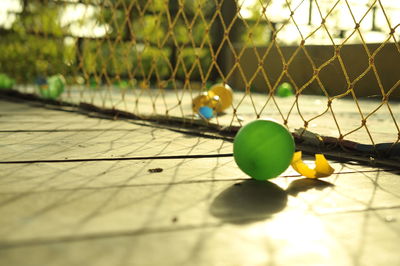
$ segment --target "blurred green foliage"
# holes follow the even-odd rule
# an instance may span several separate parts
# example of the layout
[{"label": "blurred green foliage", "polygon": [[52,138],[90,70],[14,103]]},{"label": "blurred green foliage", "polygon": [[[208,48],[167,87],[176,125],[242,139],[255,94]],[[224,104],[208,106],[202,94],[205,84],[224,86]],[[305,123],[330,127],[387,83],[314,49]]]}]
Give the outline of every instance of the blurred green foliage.
[{"label": "blurred green foliage", "polygon": [[170,48],[160,49],[151,46],[139,45],[133,45],[129,43],[120,43],[110,46],[91,40],[86,40],[83,45],[83,54],[82,58],[83,62],[83,67],[87,75],[91,76],[95,75],[104,74],[111,76],[128,76],[127,72],[131,73],[137,77],[146,78],[148,74],[157,70],[158,74],[164,77],[170,75],[168,65],[170,54]]},{"label": "blurred green foliage", "polygon": [[[184,15],[173,9],[178,7],[166,0],[140,1],[135,2],[128,15],[124,9],[103,8],[95,17],[98,21],[109,26],[108,37],[113,40],[120,39],[124,41],[111,45],[112,50],[103,43],[97,42],[86,43],[84,57],[86,71],[91,75],[101,69],[107,69],[108,74],[120,76],[127,76],[127,71],[134,74],[137,79],[150,78],[164,80],[169,78],[175,72],[178,79],[184,79],[188,71],[193,68],[189,78],[199,80],[201,75],[199,67],[203,67],[203,72],[207,71],[211,64],[211,59],[208,45],[209,41],[209,36],[206,31],[208,21],[206,19],[214,5],[211,1],[202,0],[184,1]],[[172,31],[169,28],[169,18],[173,23]],[[202,12],[202,16],[194,14],[198,10]],[[177,62],[174,66],[172,62]]]},{"label": "blurred green foliage", "polygon": [[99,2],[94,15],[90,19],[95,20],[97,26],[101,25],[107,28],[105,36],[99,37],[83,38],[83,41],[78,41],[78,37],[73,37],[68,25],[62,26],[60,21],[65,5],[52,0],[35,0],[31,1],[20,1],[26,3],[21,13],[17,17],[10,29],[1,30],[0,47],[0,71],[9,74],[20,82],[32,83],[39,76],[49,76],[60,73],[70,80],[75,80],[71,76],[95,77],[98,81],[106,76],[113,81],[122,78],[134,77],[138,79],[169,80],[171,77],[181,79],[189,78],[198,80],[207,73],[212,63],[210,51],[210,30],[209,20],[215,9],[215,1],[195,0],[182,2],[184,13],[178,11],[178,7],[171,4],[174,0],[137,0],[133,5],[131,0],[110,0],[103,2]]},{"label": "blurred green foliage", "polygon": [[14,77],[19,82],[32,82],[36,76],[46,76],[58,73],[64,73],[71,62],[74,55],[74,47],[65,45],[64,40],[64,31],[59,22],[60,8],[56,6],[43,6],[35,1],[31,1],[17,18],[9,30],[3,30],[0,40],[0,72],[4,72]]}]

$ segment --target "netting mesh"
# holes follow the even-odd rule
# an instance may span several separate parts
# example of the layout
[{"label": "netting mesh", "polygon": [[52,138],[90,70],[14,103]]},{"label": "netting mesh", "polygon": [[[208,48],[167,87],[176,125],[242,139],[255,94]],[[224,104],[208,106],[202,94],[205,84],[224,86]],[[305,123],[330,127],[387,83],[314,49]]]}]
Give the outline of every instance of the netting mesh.
[{"label": "netting mesh", "polygon": [[[26,92],[39,93],[38,86],[33,85],[38,79],[60,73],[65,76],[68,85],[59,100],[75,103],[87,103],[103,108],[111,108],[129,112],[143,118],[172,119],[188,122],[199,122],[214,128],[228,129],[260,117],[271,117],[288,126],[290,130],[301,128],[323,135],[334,137],[339,141],[350,140],[371,144],[374,148],[378,143],[389,142],[393,148],[400,140],[399,120],[400,52],[399,36],[400,6],[397,1],[309,0],[258,0],[254,1],[234,0],[105,0],[68,0],[19,1],[9,13],[8,25],[4,24],[0,43],[2,51],[0,70],[17,80],[16,89]],[[205,121],[192,108],[192,100],[216,83],[230,84],[234,93],[234,101],[227,110]],[[276,94],[281,84],[287,82],[293,87],[293,95],[283,97]]]}]

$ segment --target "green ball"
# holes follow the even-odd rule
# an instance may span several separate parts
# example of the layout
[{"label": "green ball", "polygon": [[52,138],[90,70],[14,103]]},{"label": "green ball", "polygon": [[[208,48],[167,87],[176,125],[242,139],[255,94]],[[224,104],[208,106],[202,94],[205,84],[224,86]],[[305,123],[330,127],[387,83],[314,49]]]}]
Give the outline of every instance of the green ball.
[{"label": "green ball", "polygon": [[54,100],[58,98],[63,92],[65,87],[65,82],[66,84],[64,77],[61,75],[54,75],[47,79],[47,84],[42,85],[39,87],[39,91],[42,97],[46,99],[52,99]]},{"label": "green ball", "polygon": [[123,89],[127,89],[129,87],[129,83],[127,81],[123,80],[122,79],[119,83],[119,87]]},{"label": "green ball", "polygon": [[267,120],[255,120],[241,128],[235,137],[233,149],[235,162],[243,172],[257,180],[267,180],[278,176],[288,168],[292,160],[295,149],[295,144],[291,133],[283,126],[273,121]]},{"label": "green ball", "polygon": [[7,90],[12,89],[15,84],[15,80],[14,80],[7,75],[1,73],[0,76],[0,89],[5,89]]},{"label": "green ball", "polygon": [[293,94],[293,88],[291,84],[290,83],[284,82],[285,83],[280,84],[277,89],[277,96],[281,97],[285,97],[292,96]]},{"label": "green ball", "polygon": [[98,88],[98,84],[95,78],[93,78],[93,77],[89,79],[89,82],[90,88],[94,89]]}]

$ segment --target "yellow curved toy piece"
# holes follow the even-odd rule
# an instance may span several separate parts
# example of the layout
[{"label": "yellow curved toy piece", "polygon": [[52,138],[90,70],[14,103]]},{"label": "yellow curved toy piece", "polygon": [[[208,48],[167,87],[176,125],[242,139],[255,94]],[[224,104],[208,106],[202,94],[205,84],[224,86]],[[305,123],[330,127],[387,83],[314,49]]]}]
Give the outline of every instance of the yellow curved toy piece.
[{"label": "yellow curved toy piece", "polygon": [[298,172],[300,174],[308,178],[317,178],[330,176],[334,171],[335,170],[331,167],[326,159],[323,154],[316,154],[315,157],[316,158],[315,163],[315,167],[316,168],[312,169],[306,164],[302,161],[302,153],[300,150],[299,152],[295,152],[291,164],[292,168]]}]

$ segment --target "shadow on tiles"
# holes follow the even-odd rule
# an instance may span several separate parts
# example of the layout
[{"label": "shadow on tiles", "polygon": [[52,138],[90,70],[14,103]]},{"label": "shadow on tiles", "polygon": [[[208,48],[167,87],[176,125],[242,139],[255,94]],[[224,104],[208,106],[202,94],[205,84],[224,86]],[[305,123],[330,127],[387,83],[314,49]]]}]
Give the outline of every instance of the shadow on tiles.
[{"label": "shadow on tiles", "polygon": [[329,187],[333,187],[334,185],[332,183],[318,179],[304,178],[300,179],[298,179],[291,182],[289,186],[286,190],[287,193],[292,196],[297,196],[300,192],[304,192],[309,190],[311,189],[322,190]]},{"label": "shadow on tiles", "polygon": [[246,181],[232,185],[222,192],[215,198],[210,207],[210,213],[224,222],[236,224],[244,224],[267,219],[275,213],[282,211],[286,206],[288,197],[287,192],[275,184],[267,181],[246,180]]}]

